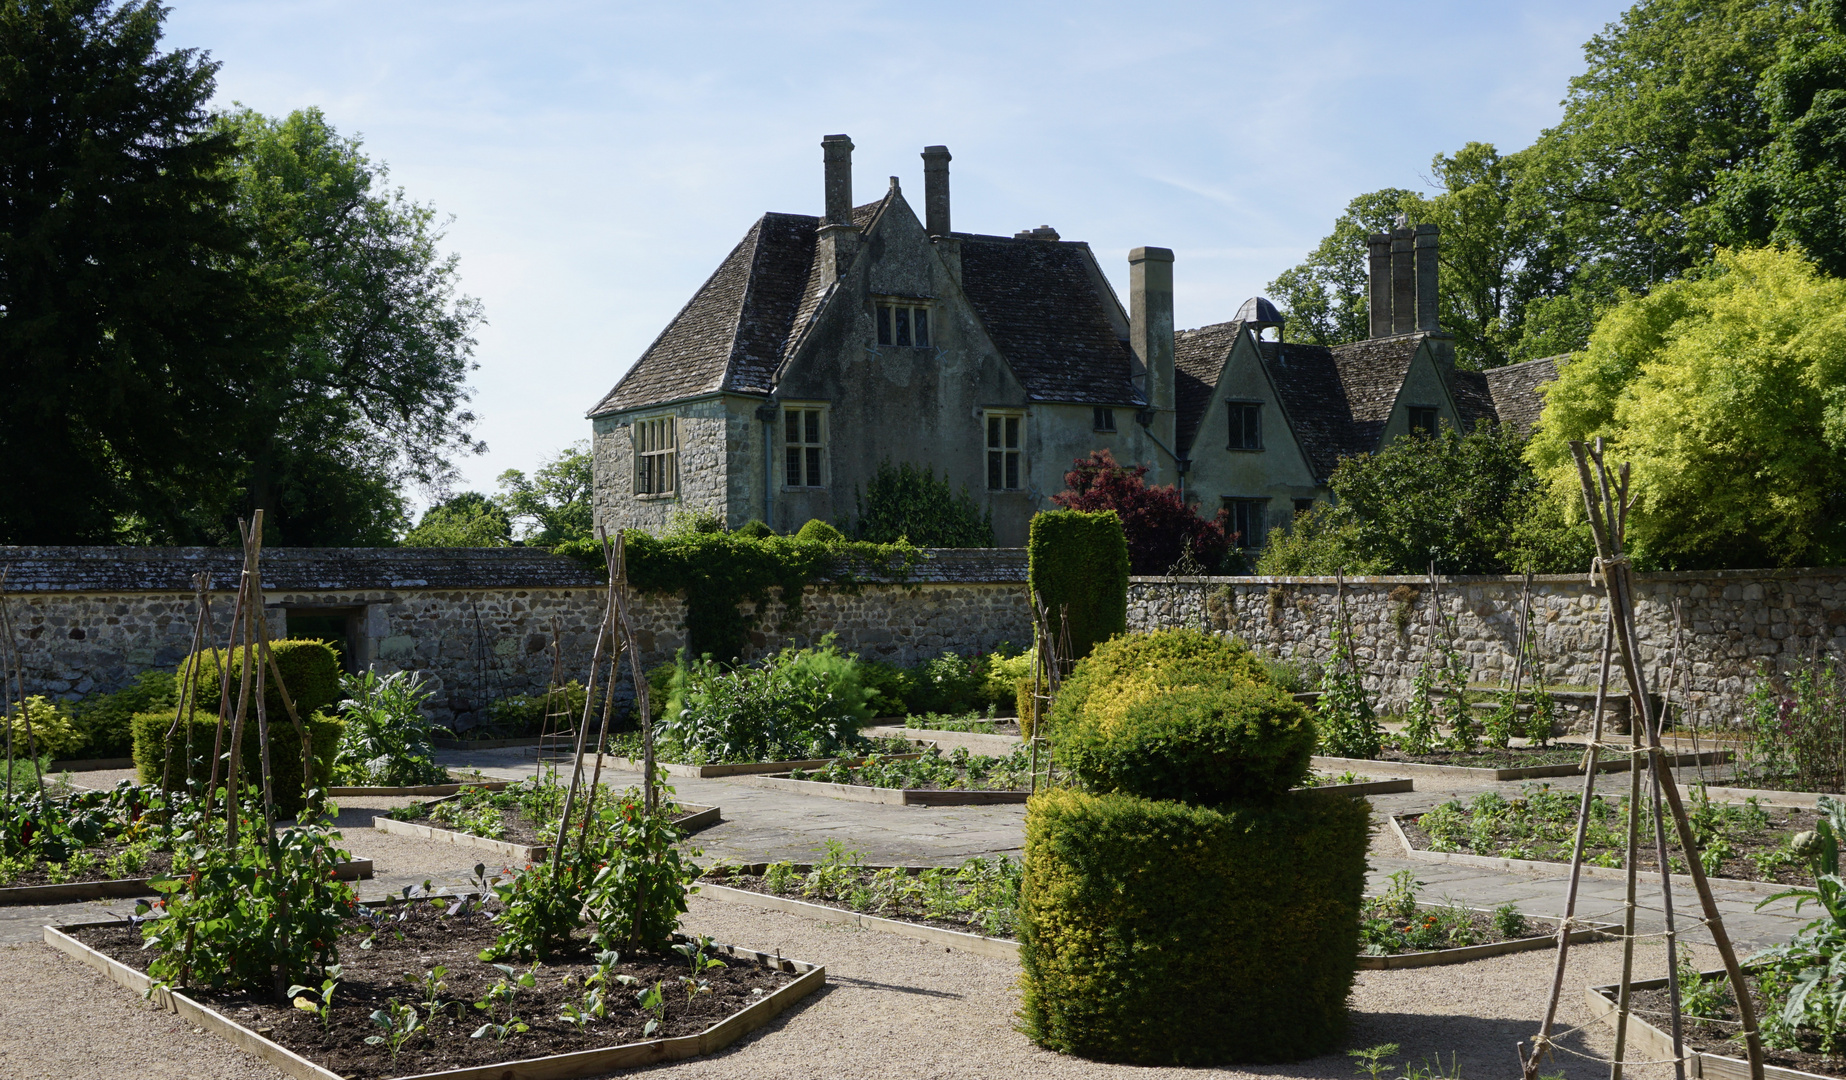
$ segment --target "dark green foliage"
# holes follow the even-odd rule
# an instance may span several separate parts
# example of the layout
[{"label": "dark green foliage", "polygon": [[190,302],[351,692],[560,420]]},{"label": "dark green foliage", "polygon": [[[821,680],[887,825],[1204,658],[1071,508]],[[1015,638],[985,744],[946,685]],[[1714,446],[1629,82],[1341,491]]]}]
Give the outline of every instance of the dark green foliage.
[{"label": "dark green foliage", "polygon": [[212,131],[209,109],[217,66],[198,50],[159,51],[165,9],[154,3],[70,2],[0,4],[0,255],[0,461],[13,463],[0,490],[0,543],[109,544],[121,533],[120,515],[161,533],[183,518],[197,491],[221,488],[235,471],[235,455],[224,453],[224,436],[242,414],[251,294],[238,269],[242,240],[224,212],[233,192],[226,170],[236,148],[230,137]]},{"label": "dark green foliage", "polygon": [[1021,907],[1022,1028],[1050,1049],[1103,1060],[1152,1065],[1289,1062],[1335,1050],[1346,1029],[1346,1000],[1353,984],[1370,817],[1367,802],[1336,794],[1299,792],[1272,806],[1225,811],[1126,796],[1056,790],[1039,794],[1028,806]]},{"label": "dark green foliage", "polygon": [[1062,685],[1050,717],[1053,732],[1084,723],[1093,697],[1127,700],[1137,689],[1129,684],[1166,674],[1161,686],[1267,685],[1270,679],[1263,663],[1240,641],[1188,628],[1141,634],[1123,634],[1100,645],[1086,658],[1079,661]]},{"label": "dark green foliage", "polygon": [[846,537],[837,527],[819,519],[810,519],[795,534],[796,539],[812,543],[832,544],[844,541]]},{"label": "dark green foliage", "polygon": [[830,633],[813,649],[786,649],[760,663],[725,669],[708,660],[688,662],[681,652],[664,718],[655,734],[663,760],[698,764],[767,761],[832,757],[862,743],[859,730],[870,718],[854,659],[836,649]]},{"label": "dark green foliage", "polygon": [[[687,600],[687,628],[690,652],[729,662],[737,659],[773,588],[794,620],[800,618],[802,594],[809,583],[825,575],[839,588],[856,588],[855,565],[903,579],[920,555],[910,546],[820,542],[800,537],[747,538],[733,532],[682,529],[657,537],[631,530],[626,535],[626,565],[630,585],[643,592],[682,592]],[[592,557],[585,546],[565,546],[563,552],[588,562]],[[744,604],[754,605],[754,611],[739,610]],[[601,566],[600,552],[594,554],[595,565]]]},{"label": "dark green foliage", "polygon": [[759,519],[751,519],[732,532],[735,536],[752,539],[759,539],[777,535],[771,527]]},{"label": "dark green foliage", "polygon": [[859,660],[858,665],[860,683],[866,694],[866,709],[872,717],[904,716],[909,710],[908,703],[915,686],[915,670],[876,660]]},{"label": "dark green foliage", "polygon": [[[341,698],[340,669],[336,653],[327,642],[313,640],[284,640],[270,643],[271,652],[298,715],[303,716],[329,708]],[[217,714],[220,701],[223,648],[200,652],[196,712]],[[273,676],[265,674],[265,707],[270,721],[287,723],[288,719],[280,694],[273,684]],[[237,649],[231,653],[229,692],[232,711],[234,715],[243,668],[243,650]],[[254,721],[255,707],[253,701],[248,708],[248,717]]]},{"label": "dark green foliage", "polygon": [[176,700],[176,678],[171,672],[155,670],[141,673],[132,685],[109,694],[95,695],[78,702],[72,707],[73,723],[84,736],[83,754],[90,758],[118,758],[131,756],[133,737],[130,722],[135,714],[173,708]]},{"label": "dark green foliage", "polygon": [[1128,548],[1120,520],[1113,511],[1092,512],[1061,510],[1037,513],[1030,521],[1028,543],[1029,583],[1041,602],[1049,607],[1051,632],[1060,635],[1063,619],[1068,616],[1072,658],[1085,658],[1098,643],[1126,630]]},{"label": "dark green foliage", "polygon": [[984,674],[976,669],[976,665],[952,652],[946,651],[936,657],[921,663],[912,669],[909,691],[905,699],[906,710],[912,714],[962,712],[989,704],[984,689]]},{"label": "dark green foliage", "polygon": [[593,540],[592,499],[594,490],[593,461],[587,442],[577,442],[544,462],[530,479],[519,469],[504,470],[496,480],[502,492],[493,502],[521,526],[523,541],[532,546],[552,548],[571,540]]},{"label": "dark green foliage", "polygon": [[[271,714],[270,721],[270,761],[277,818],[293,817],[305,805],[299,734],[286,717]],[[174,723],[174,715],[167,712],[137,714],[132,718],[133,754],[140,783],[161,786],[169,758],[164,738]],[[327,787],[343,729],[341,722],[323,713],[304,718],[313,751],[316,787]],[[219,722],[215,713],[199,712],[190,720],[192,747],[190,778],[204,785],[212,772],[211,754]],[[256,719],[252,715],[246,719],[239,784],[260,790],[262,777]],[[188,776],[186,761],[187,724],[183,723],[174,732],[171,751],[171,788],[182,789]],[[226,754],[232,733],[228,724],[224,736]],[[219,765],[219,784],[225,782],[225,765]]]},{"label": "dark green foliage", "polygon": [[889,544],[903,539],[918,547],[991,547],[993,539],[991,512],[982,512],[965,485],[958,495],[945,476],[938,479],[930,467],[919,467],[908,462],[894,466],[888,461],[881,463],[862,499],[855,489],[857,512],[856,535],[859,540]]},{"label": "dark green foliage", "polygon": [[511,544],[511,523],[505,511],[479,492],[464,492],[427,509],[418,524],[404,538],[402,545],[420,547],[503,547]]},{"label": "dark green foliage", "polygon": [[1112,792],[1205,805],[1269,803],[1306,777],[1317,736],[1310,714],[1288,695],[1272,687],[1226,681],[1226,685],[1180,686],[1129,705],[1121,722],[1107,728],[1081,724],[1060,730],[1057,755],[1093,792]]}]

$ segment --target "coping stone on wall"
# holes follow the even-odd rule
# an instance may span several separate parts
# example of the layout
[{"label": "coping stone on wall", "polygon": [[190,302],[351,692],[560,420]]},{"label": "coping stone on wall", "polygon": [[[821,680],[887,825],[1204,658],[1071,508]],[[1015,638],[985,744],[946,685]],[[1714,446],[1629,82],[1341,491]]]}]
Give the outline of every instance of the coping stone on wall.
[{"label": "coping stone on wall", "polygon": [[[264,590],[304,592],[409,589],[542,588],[594,587],[601,584],[599,575],[576,561],[533,548],[277,548],[264,549],[262,560]],[[207,571],[219,590],[233,588],[242,568],[242,554],[236,549],[193,547],[26,547],[0,546],[0,569],[6,570],[6,590],[13,593],[97,593],[192,592],[191,575]]]}]

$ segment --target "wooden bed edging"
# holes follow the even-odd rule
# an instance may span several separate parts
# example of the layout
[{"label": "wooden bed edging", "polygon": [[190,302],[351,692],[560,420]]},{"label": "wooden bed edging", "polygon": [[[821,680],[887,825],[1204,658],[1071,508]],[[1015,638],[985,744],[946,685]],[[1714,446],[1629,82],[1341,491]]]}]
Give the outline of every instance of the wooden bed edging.
[{"label": "wooden bed edging", "polygon": [[[486,851],[518,861],[537,862],[546,859],[550,852],[550,844],[526,845],[482,837],[460,831],[382,816],[374,816],[373,826],[377,831],[426,839]],[[722,821],[720,807],[681,803],[679,807],[689,815],[676,823],[687,833],[693,833]]]},{"label": "wooden bed edging", "polygon": [[362,786],[330,787],[326,793],[331,797],[392,797],[415,796],[445,796],[454,795],[466,788],[475,788],[492,791],[502,790],[517,781],[506,780],[487,780],[476,782],[461,782],[442,784],[401,787],[384,787]]},{"label": "wooden bed edging", "polygon": [[[1466,766],[1315,756],[1310,760],[1314,768],[1332,771],[1351,771],[1388,772],[1406,775],[1500,781],[1582,775],[1582,763],[1497,769]],[[1726,763],[1733,757],[1729,750],[1715,750],[1698,753],[1668,754],[1670,767]],[[1598,762],[1598,773],[1627,771],[1629,760],[1626,756]]]},{"label": "wooden bed edging", "polygon": [[1017,942],[904,921],[866,915],[846,909],[741,889],[701,880],[698,884],[699,894],[724,902],[782,912],[817,921],[856,926],[862,929],[892,934],[985,956],[1003,959],[1017,959],[1019,946]]},{"label": "wooden bed edging", "polygon": [[1414,790],[1414,780],[1407,778],[1374,780],[1343,784],[1324,784],[1309,788],[1299,788],[1291,790],[1306,791],[1339,792],[1354,795],[1388,794],[1410,792]]},{"label": "wooden bed edging", "polygon": [[[1526,873],[1569,874],[1569,863],[1499,858],[1458,852],[1436,852],[1414,847],[1401,825],[1398,818],[1419,816],[1424,811],[1415,814],[1387,815],[1390,830],[1407,858],[1417,861],[1450,863]],[[1783,883],[1753,881],[1720,877],[1709,877],[1713,884],[1737,889],[1754,894],[1767,895],[1786,891],[1793,887]],[[1581,868],[1582,877],[1626,881],[1626,869],[1593,866],[1586,862]],[[1676,888],[1693,889],[1690,875],[1674,873],[1669,875]],[[1643,877],[1658,878],[1658,868],[1642,870]]]},{"label": "wooden bed edging", "polygon": [[[1673,1055],[1671,1035],[1631,1012],[1627,1029],[1627,1051],[1624,1061],[1670,1060]],[[1688,1049],[1687,1075],[1712,1080],[1750,1080],[1749,1064],[1743,1059]],[[1617,1017],[1618,985],[1590,986],[1585,987],[1585,1001],[1592,1018],[1601,1020],[1613,1031]],[[1835,1077],[1764,1063],[1764,1080],[1839,1080]],[[1663,978],[1632,981],[1633,990],[1657,989],[1667,985],[1667,980]],[[1703,978],[1727,980],[1729,975],[1722,969],[1701,973]],[[1746,964],[1746,972],[1753,970]]]},{"label": "wooden bed edging", "polygon": [[[25,903],[44,904],[154,895],[149,876],[114,880],[0,888],[0,905]],[[340,880],[359,880],[374,877],[373,860],[363,859],[340,864],[334,869]]]},{"label": "wooden bed edging", "polygon": [[[800,975],[794,981],[697,1034],[401,1077],[411,1080],[560,1080],[661,1062],[682,1060],[718,1050],[766,1024],[826,983],[826,969],[822,966],[722,944],[722,953]],[[177,991],[164,991],[153,996],[159,1005],[300,1080],[343,1080],[337,1075]],[[114,925],[121,920],[108,920],[44,928],[44,940],[50,946],[111,978],[115,982],[146,997],[153,982],[149,977],[89,947],[62,931]]]},{"label": "wooden bed edging", "polygon": [[[834,763],[837,759],[805,759],[784,761],[703,765],[657,762],[657,766],[665,770],[671,775],[693,778],[715,778],[757,775],[823,767]],[[636,759],[607,755],[609,767],[627,771],[640,772],[644,764]],[[924,752],[883,755],[884,760],[903,760],[921,758]],[[850,762],[856,766],[864,763],[865,758],[856,758]]]},{"label": "wooden bed edging", "polygon": [[[1421,952],[1380,955],[1359,954],[1358,967],[1363,970],[1389,970],[1453,964],[1496,956],[1556,947],[1557,938],[1555,932],[1547,935],[1522,938],[1499,942]],[[1616,925],[1597,923],[1572,932],[1569,936],[1570,944],[1583,944],[1619,930]],[[1467,908],[1472,911],[1489,912],[1493,909]]]}]

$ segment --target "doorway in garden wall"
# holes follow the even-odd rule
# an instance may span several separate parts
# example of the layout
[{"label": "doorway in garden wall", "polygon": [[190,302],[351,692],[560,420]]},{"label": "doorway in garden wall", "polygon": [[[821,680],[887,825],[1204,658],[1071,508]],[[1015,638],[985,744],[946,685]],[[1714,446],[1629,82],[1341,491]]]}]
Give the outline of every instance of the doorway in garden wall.
[{"label": "doorway in garden wall", "polygon": [[356,673],[364,668],[369,659],[365,654],[364,618],[366,610],[361,606],[327,607],[292,606],[286,609],[286,636],[291,639],[317,639],[329,642],[336,652],[342,671]]}]

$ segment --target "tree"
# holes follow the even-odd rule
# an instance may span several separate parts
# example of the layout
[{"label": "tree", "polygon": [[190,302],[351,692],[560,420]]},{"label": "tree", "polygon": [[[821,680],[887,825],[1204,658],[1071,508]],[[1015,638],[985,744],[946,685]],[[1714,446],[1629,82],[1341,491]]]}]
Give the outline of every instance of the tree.
[{"label": "tree", "polygon": [[234,482],[225,448],[242,430],[252,313],[247,282],[237,268],[243,240],[223,212],[233,190],[225,169],[235,150],[229,134],[212,129],[207,108],[218,67],[195,50],[159,51],[164,10],[152,1],[114,7],[108,0],[4,0],[0,5],[0,328],[0,457],[8,476],[0,488],[0,538],[11,543],[103,543],[116,538],[120,522],[160,537],[179,529],[195,499]]},{"label": "tree", "polygon": [[894,467],[887,461],[880,464],[862,499],[855,489],[857,516],[855,532],[859,540],[877,543],[893,543],[903,539],[918,547],[991,547],[993,542],[991,513],[983,513],[965,487],[958,493],[952,488],[946,475],[938,480],[931,467],[920,468],[907,462]]},{"label": "tree", "polygon": [[[451,454],[485,449],[471,439],[465,380],[481,311],[477,301],[457,294],[458,257],[439,253],[435,211],[388,187],[388,170],[363,154],[358,139],[341,136],[316,109],[298,111],[278,121],[244,108],[218,119],[218,132],[236,143],[234,219],[251,240],[251,272],[271,334],[249,396],[254,420],[244,446],[243,509],[266,508],[272,542],[333,544],[377,541],[401,520],[402,504],[382,495],[407,482],[435,486],[452,474]],[[304,483],[305,475],[345,474],[338,484]],[[326,528],[328,519],[353,521],[344,533]]]},{"label": "tree", "polygon": [[1266,292],[1284,317],[1284,340],[1327,346],[1369,338],[1367,236],[1392,229],[1413,193],[1403,189],[1388,188],[1355,197],[1335,222],[1332,231],[1302,263],[1284,272],[1266,286]]},{"label": "tree", "polygon": [[550,548],[572,541],[591,539],[593,534],[593,461],[587,441],[579,441],[541,464],[529,480],[521,470],[507,469],[497,478],[501,493],[495,500],[504,515],[519,526],[521,539],[531,545]]},{"label": "tree", "polygon": [[1527,453],[1563,515],[1582,516],[1580,487],[1568,443],[1602,436],[1610,443],[1609,460],[1631,462],[1635,503],[1628,520],[1629,552],[1642,566],[1673,569],[1837,564],[1846,560],[1846,281],[1824,277],[1797,251],[1760,249],[1720,253],[1707,274],[1668,284],[1613,309],[1599,321],[1585,353],[1575,357],[1546,389],[1544,420]]},{"label": "tree", "polygon": [[1234,539],[1226,530],[1227,514],[1222,510],[1213,521],[1202,520],[1184,503],[1173,485],[1149,487],[1145,484],[1146,466],[1118,466],[1109,450],[1094,451],[1087,459],[1074,460],[1072,470],[1064,474],[1068,490],[1052,496],[1052,501],[1062,509],[1092,512],[1111,510],[1120,518],[1128,546],[1133,574],[1165,574],[1179,561],[1189,544],[1193,559],[1208,570],[1217,570],[1224,561]]},{"label": "tree", "polygon": [[505,511],[491,499],[477,492],[465,492],[428,508],[416,527],[405,536],[403,546],[422,547],[504,547],[511,543],[512,526]]}]

